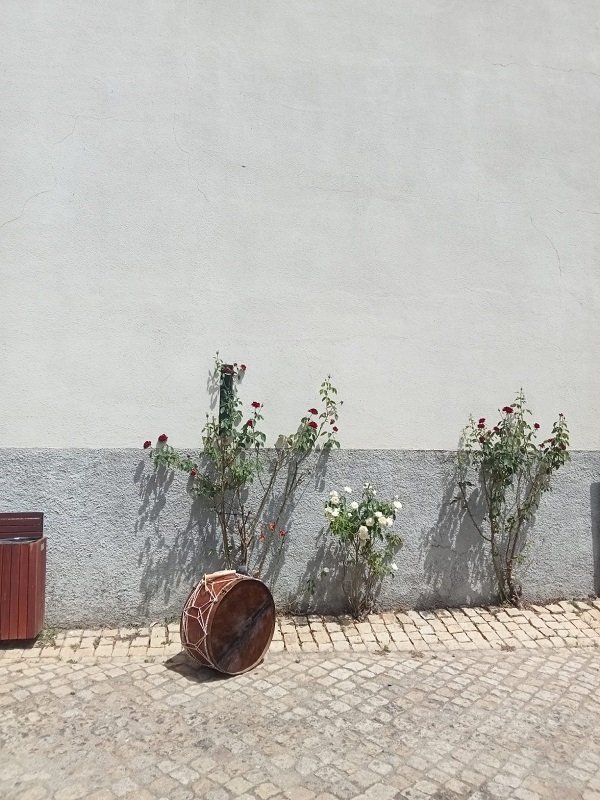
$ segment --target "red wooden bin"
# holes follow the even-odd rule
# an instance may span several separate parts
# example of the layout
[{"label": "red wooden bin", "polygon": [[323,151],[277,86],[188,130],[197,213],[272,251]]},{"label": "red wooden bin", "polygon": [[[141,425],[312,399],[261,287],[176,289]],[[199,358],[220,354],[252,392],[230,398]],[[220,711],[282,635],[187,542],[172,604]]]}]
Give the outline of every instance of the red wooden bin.
[{"label": "red wooden bin", "polygon": [[43,628],[45,605],[46,555],[46,539],[43,535],[43,514],[38,512],[24,513],[0,513],[0,641],[20,639],[30,639],[37,636]]}]

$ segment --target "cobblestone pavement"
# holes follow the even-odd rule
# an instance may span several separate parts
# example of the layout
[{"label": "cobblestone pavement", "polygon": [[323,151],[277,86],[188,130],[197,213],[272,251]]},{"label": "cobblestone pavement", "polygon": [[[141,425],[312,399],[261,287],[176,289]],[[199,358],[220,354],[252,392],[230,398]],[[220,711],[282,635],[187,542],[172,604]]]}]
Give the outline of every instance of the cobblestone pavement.
[{"label": "cobblestone pavement", "polygon": [[[279,618],[271,652],[297,652],[398,651],[438,651],[480,649],[545,648],[550,649],[579,646],[600,646],[600,599],[567,601],[524,609],[508,608],[472,608],[425,611],[391,612],[369,616],[366,621],[357,623],[348,617],[295,616]],[[36,644],[0,646],[0,664],[4,660],[51,658],[82,662],[129,657],[167,658],[180,652],[179,623],[158,623],[149,627],[91,630],[47,631]]]},{"label": "cobblestone pavement", "polygon": [[512,651],[484,650],[447,652],[273,653],[253,672],[227,680],[207,670],[192,668],[182,655],[161,663],[134,656],[96,663],[69,663],[57,657],[0,661],[0,797],[4,800],[191,800],[199,797],[208,800],[351,800],[440,800],[510,798],[518,800],[600,798],[600,664],[597,651],[589,648],[523,649]]}]

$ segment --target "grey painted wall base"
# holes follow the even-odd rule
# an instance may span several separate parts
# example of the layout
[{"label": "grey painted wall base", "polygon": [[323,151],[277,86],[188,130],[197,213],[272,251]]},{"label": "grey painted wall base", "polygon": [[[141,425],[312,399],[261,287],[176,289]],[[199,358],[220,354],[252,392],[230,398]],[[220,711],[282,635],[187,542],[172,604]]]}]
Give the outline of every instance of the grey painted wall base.
[{"label": "grey painted wall base", "polygon": [[[0,451],[0,511],[43,510],[48,541],[47,624],[64,626],[128,624],[177,615],[188,592],[205,571],[221,567],[213,553],[219,537],[201,502],[191,502],[183,475],[156,474],[146,456],[135,450],[64,450],[4,449]],[[435,451],[343,451],[332,453],[324,470],[305,484],[289,525],[290,531],[274,590],[278,602],[333,611],[341,609],[341,596],[323,536],[323,503],[330,489],[351,485],[356,491],[369,479],[384,497],[398,493],[404,505],[396,523],[406,542],[397,557],[399,572],[383,584],[380,597],[382,607],[431,607],[494,602],[494,593],[488,570],[485,545],[470,524],[459,518],[451,500],[452,453]],[[600,591],[600,452],[573,452],[572,462],[557,475],[553,491],[544,497],[530,540],[529,562],[521,575],[526,598],[538,602],[558,597],[580,597]],[[307,590],[307,581],[317,580],[314,595]],[[330,576],[320,578],[323,566],[332,568]]]}]

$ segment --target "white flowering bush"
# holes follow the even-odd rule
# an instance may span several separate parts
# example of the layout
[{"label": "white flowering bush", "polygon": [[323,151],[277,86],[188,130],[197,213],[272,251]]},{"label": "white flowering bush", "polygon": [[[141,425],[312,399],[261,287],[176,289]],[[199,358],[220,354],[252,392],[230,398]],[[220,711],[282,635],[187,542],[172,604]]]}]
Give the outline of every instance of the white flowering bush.
[{"label": "white flowering bush", "polygon": [[402,537],[393,529],[397,513],[403,508],[397,496],[392,500],[377,499],[377,492],[370,483],[365,482],[360,499],[352,499],[353,490],[347,486],[342,492],[332,491],[325,506],[325,514],[330,534],[334,537],[342,569],[342,585],[349,612],[356,618],[361,618],[373,610],[376,590],[384,577],[396,572],[398,568],[393,559],[395,554],[402,545]]}]

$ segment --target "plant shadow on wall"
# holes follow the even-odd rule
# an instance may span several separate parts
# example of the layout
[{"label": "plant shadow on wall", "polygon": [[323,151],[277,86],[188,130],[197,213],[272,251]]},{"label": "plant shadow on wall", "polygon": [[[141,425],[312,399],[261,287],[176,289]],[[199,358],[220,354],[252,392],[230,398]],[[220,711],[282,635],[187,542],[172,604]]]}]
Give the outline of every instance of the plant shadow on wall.
[{"label": "plant shadow on wall", "polygon": [[[447,473],[444,483],[444,490],[436,523],[424,536],[420,546],[424,567],[424,571],[429,587],[428,591],[423,593],[417,602],[418,606],[428,607],[433,605],[437,607],[454,606],[465,600],[470,604],[477,604],[487,601],[493,580],[493,571],[489,561],[485,543],[479,534],[470,516],[463,507],[454,502],[457,484],[461,477],[456,462],[456,456],[447,459]],[[478,524],[482,526],[485,515],[485,506],[481,492],[475,486],[469,497],[471,513]]]},{"label": "plant shadow on wall", "polygon": [[141,513],[154,521],[156,532],[160,531],[158,519],[175,471],[189,475],[188,492],[194,500],[189,523],[173,545],[172,550],[181,552],[168,554],[164,579],[160,570],[165,564],[153,565],[150,546],[146,557],[143,591],[150,599],[157,590],[170,591],[163,582],[181,580],[181,574],[197,581],[203,572],[225,567],[266,579],[272,586],[278,575],[288,536],[292,513],[301,487],[312,473],[325,469],[327,451],[340,446],[336,436],[340,401],[328,375],[319,389],[320,406],[308,409],[293,434],[279,437],[272,448],[266,448],[266,436],[261,430],[263,403],[253,400],[250,412],[245,412],[237,393],[237,385],[246,374],[246,365],[225,364],[217,355],[208,388],[213,407],[219,399],[218,416],[207,414],[202,436],[202,451],[198,457],[182,453],[169,444],[167,434],[161,434],[154,448],[149,440],[144,443],[155,469],[154,475],[141,490],[143,500]]},{"label": "plant shadow on wall", "polygon": [[217,541],[216,527],[207,510],[197,500],[191,503],[188,520],[178,527],[169,522],[167,530],[163,530],[161,515],[166,506],[167,494],[175,479],[175,473],[162,467],[150,472],[146,460],[139,463],[133,481],[138,485],[141,502],[135,527],[136,533],[146,535],[143,546],[138,556],[138,565],[143,567],[140,583],[141,600],[139,612],[146,619],[151,613],[153,602],[160,598],[162,603],[168,610],[173,597],[180,599],[178,590],[182,587],[189,589],[198,578],[198,565],[202,564],[207,570],[219,568],[216,557]]},{"label": "plant shadow on wall", "polygon": [[341,583],[341,573],[340,564],[336,561],[331,545],[331,540],[327,533],[326,528],[322,526],[315,539],[313,552],[305,563],[303,572],[299,577],[296,587],[290,591],[278,604],[278,612],[282,614],[303,615],[322,612],[330,614],[345,612],[345,601],[340,587]]},{"label": "plant shadow on wall", "polygon": [[[293,496],[284,506],[283,512],[279,518],[279,523],[285,534],[282,541],[284,547],[281,554],[266,560],[259,576],[272,588],[276,583],[283,565],[284,557],[290,544],[290,535],[293,531],[293,519],[295,510],[299,506],[311,480],[316,491],[322,491],[331,449],[321,449],[312,453],[304,468],[302,478],[298,483]],[[320,535],[318,534],[315,541],[315,548],[313,554],[309,559],[306,569],[306,579],[301,579],[297,591],[290,594],[283,603],[278,603],[279,612],[286,611],[290,613],[300,608],[299,597],[315,585],[314,577],[322,556],[321,554]],[[278,518],[290,473],[289,467],[283,476],[280,476],[273,489],[272,496],[264,512],[264,520],[271,520],[263,526],[263,531],[258,537],[260,544],[268,540],[268,536],[273,526],[273,521]],[[261,482],[259,492],[264,492],[263,486]],[[261,543],[261,536],[266,537]]]},{"label": "plant shadow on wall", "polygon": [[[462,434],[453,481],[455,497],[450,498],[447,491],[438,530],[447,532],[448,543],[456,545],[466,519],[470,525],[469,538],[475,530],[482,544],[499,602],[520,606],[522,594],[520,575],[527,560],[528,544],[534,531],[535,517],[542,495],[551,489],[551,475],[569,460],[569,431],[563,414],[554,422],[550,436],[541,441],[536,440],[541,425],[529,421],[530,412],[521,389],[513,403],[500,409],[501,417],[495,425],[489,426],[483,416],[476,422],[472,417]],[[478,565],[480,552],[469,547],[456,555],[462,560],[474,559],[473,565],[465,563],[465,569]],[[453,504],[457,507],[456,514],[449,510]]]}]

